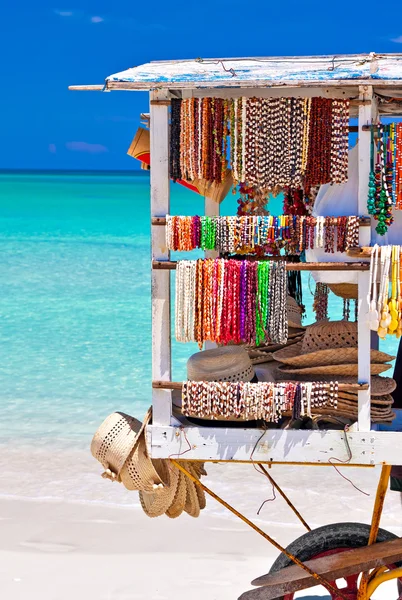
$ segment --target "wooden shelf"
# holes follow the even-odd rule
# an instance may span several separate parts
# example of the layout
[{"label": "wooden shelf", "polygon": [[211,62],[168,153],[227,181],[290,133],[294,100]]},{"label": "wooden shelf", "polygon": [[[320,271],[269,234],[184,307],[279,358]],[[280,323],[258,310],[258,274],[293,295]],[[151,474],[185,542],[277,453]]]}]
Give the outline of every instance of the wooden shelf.
[{"label": "wooden shelf", "polygon": [[[183,382],[156,381],[152,381],[152,387],[155,389],[178,390],[182,390]],[[368,384],[364,383],[360,384],[359,383],[353,384],[349,384],[339,383],[339,391],[359,391],[368,390],[369,388]],[[334,380],[336,380],[336,376],[334,376]],[[283,380],[286,381],[292,381],[290,380]]]},{"label": "wooden shelf", "polygon": [[[369,271],[370,267],[369,263],[365,262],[324,262],[318,263],[286,263],[286,271]],[[176,270],[177,261],[154,261],[152,263],[152,268],[155,270]],[[270,260],[269,258],[263,260]]]}]

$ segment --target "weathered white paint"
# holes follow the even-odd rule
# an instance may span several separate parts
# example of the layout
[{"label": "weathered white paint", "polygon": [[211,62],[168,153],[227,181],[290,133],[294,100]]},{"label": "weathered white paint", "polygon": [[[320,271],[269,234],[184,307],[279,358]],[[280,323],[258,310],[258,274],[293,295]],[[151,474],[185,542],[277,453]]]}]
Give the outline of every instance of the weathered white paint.
[{"label": "weathered white paint", "polygon": [[[371,123],[375,116],[376,110],[376,105],[373,95],[373,89],[369,86],[360,86],[359,91],[359,99],[371,101],[369,105],[360,105],[358,124],[359,128],[358,157],[358,214],[362,216],[368,216],[367,209],[368,186],[370,167],[371,135],[370,131],[363,131],[362,126]],[[369,308],[367,298],[369,289],[369,273],[361,272],[358,276],[358,288],[359,292],[358,309],[358,382],[370,382],[370,357],[371,335],[368,323],[368,312]],[[370,408],[371,404],[370,389],[358,391],[358,425],[360,431],[369,431],[371,427]],[[360,227],[359,242],[361,246],[369,246],[371,230],[367,227]]]},{"label": "weathered white paint", "polygon": [[264,87],[268,85],[287,85],[294,86],[315,84],[319,86],[332,85],[351,85],[371,82],[382,85],[398,83],[402,78],[402,54],[380,54],[371,53],[356,55],[301,57],[269,57],[229,59],[203,59],[153,62],[128,69],[110,76],[106,81],[112,88],[114,82],[127,83],[127,89],[135,89],[168,88],[172,89],[193,88],[236,87]]},{"label": "weathered white paint", "polygon": [[[243,429],[232,428],[194,427],[177,428],[173,427],[163,427],[152,425],[147,428],[147,444],[153,458],[179,457],[186,450],[185,460],[236,460],[255,461],[328,463],[335,458],[347,462],[349,457],[343,431],[277,430]],[[359,432],[347,432],[347,438],[352,454],[351,464],[362,464],[369,465],[385,463],[397,465],[402,465],[402,434],[395,432]]]},{"label": "weathered white paint", "polygon": [[[150,104],[150,149],[152,169],[150,173],[151,185],[151,217],[164,216],[170,212],[169,177],[169,109],[167,105]],[[171,381],[171,339],[170,316],[170,271],[158,270],[152,270],[152,379]],[[171,415],[171,391],[165,390],[153,389],[152,393],[153,415],[153,423],[161,425],[170,425]],[[170,254],[166,246],[165,237],[165,228],[152,225],[152,260],[169,260]],[[150,93],[151,100],[168,100],[168,93],[163,91]]]}]

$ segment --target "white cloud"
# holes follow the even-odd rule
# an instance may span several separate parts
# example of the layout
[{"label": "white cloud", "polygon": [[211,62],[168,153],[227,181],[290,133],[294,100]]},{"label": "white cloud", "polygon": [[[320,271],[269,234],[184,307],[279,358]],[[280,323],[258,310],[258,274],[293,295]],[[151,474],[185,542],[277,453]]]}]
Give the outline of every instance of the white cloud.
[{"label": "white cloud", "polygon": [[72,12],[74,11],[66,10],[62,10],[54,9],[55,14],[56,14],[62,17],[72,17],[74,13]]},{"label": "white cloud", "polygon": [[391,39],[391,41],[395,43],[402,44],[402,35],[401,35],[396,38]]},{"label": "white cloud", "polygon": [[92,16],[90,20],[91,20],[92,23],[100,23],[104,21],[104,19],[102,17],[98,16]]},{"label": "white cloud", "polygon": [[83,141],[73,141],[65,143],[65,145],[68,150],[78,152],[82,152],[92,154],[99,154],[103,153],[108,152],[108,148],[103,145],[94,143],[90,143]]}]

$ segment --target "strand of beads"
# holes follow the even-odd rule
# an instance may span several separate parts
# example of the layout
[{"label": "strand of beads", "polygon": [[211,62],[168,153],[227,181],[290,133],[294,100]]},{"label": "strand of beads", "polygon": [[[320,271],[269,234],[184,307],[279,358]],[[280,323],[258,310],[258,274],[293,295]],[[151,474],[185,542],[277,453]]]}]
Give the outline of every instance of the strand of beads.
[{"label": "strand of beads", "polygon": [[359,242],[359,220],[358,216],[338,217],[319,217],[292,215],[282,215],[278,216],[248,214],[227,217],[215,216],[166,216],[166,245],[170,250],[179,251],[187,251],[197,248],[204,250],[215,250],[221,253],[254,253],[262,249],[268,252],[273,245],[278,242],[289,252],[293,254],[302,252],[307,249],[322,248],[329,253],[333,253],[335,249],[339,252],[344,252],[350,248],[358,246]]},{"label": "strand of beads", "polygon": [[201,347],[204,340],[228,344],[229,342],[255,344],[257,339],[262,343],[269,341],[277,343],[285,343],[288,335],[285,306],[286,298],[287,276],[284,261],[277,262],[217,259],[200,259],[196,261],[179,261],[177,265],[175,314],[175,333],[178,341],[197,341]]},{"label": "strand of beads", "polygon": [[317,282],[314,296],[313,309],[316,315],[316,321],[328,321],[328,299],[329,289],[327,285],[323,283]]},{"label": "strand of beads", "polygon": [[326,98],[249,98],[242,97],[231,100],[216,98],[206,98],[172,99],[172,113],[170,171],[173,179],[184,178],[191,181],[197,178],[216,183],[220,183],[226,175],[226,155],[230,136],[230,160],[234,184],[246,183],[263,191],[276,192],[281,189],[306,189],[310,194],[313,188],[327,182],[340,183],[347,179],[349,101],[345,100],[333,100]]}]

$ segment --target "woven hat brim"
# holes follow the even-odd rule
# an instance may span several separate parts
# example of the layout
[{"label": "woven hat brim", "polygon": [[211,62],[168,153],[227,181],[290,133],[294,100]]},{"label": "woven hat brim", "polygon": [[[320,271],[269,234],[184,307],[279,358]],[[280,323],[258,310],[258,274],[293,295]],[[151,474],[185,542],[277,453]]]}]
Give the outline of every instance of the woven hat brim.
[{"label": "woven hat brim", "polygon": [[[358,364],[331,364],[331,365],[308,367],[300,368],[287,365],[279,367],[278,371],[283,374],[321,375],[332,375],[334,376],[351,375],[349,376],[358,375]],[[371,364],[371,375],[378,375],[388,370],[393,365],[385,364]]]},{"label": "woven hat brim", "polygon": [[168,485],[168,482],[163,480],[158,472],[154,467],[154,463],[149,456],[146,446],[145,437],[145,432],[143,431],[138,442],[124,464],[120,474],[121,483],[129,490],[135,490],[149,492],[153,492],[156,485]]},{"label": "woven hat brim", "polygon": [[171,506],[175,497],[177,488],[179,481],[179,470],[167,460],[163,459],[155,459],[153,463],[162,480],[166,481],[167,485],[150,493],[142,491],[139,492],[140,502],[145,513],[152,518],[163,515]]},{"label": "woven hat brim", "polygon": [[[274,359],[285,364],[298,367],[311,366],[309,367],[351,363],[357,363],[358,359],[358,348],[351,347],[321,350],[309,353],[302,353],[302,343],[300,342],[291,346],[284,348],[273,353]],[[371,350],[371,363],[386,363],[393,360],[396,357],[377,350]]]},{"label": "woven hat brim", "polygon": [[304,326],[301,324],[299,324],[291,320],[288,320],[288,327],[291,327],[295,329],[304,330],[306,329],[306,326]]},{"label": "woven hat brim", "polygon": [[[375,375],[371,377],[371,394],[377,396],[384,396],[392,393],[396,388],[396,384],[395,380],[389,377],[385,377],[380,375]],[[303,382],[308,381],[312,381],[311,375],[303,374],[298,373],[292,376],[286,377],[286,382],[287,381],[299,381]],[[352,384],[358,384],[357,376],[337,376],[336,379],[339,383]],[[335,380],[331,375],[322,374],[319,379],[324,382],[329,382]],[[285,380],[285,379],[282,375],[282,380]]]},{"label": "woven hat brim", "polygon": [[[200,506],[197,492],[196,488],[196,484],[187,476],[186,477],[187,493],[185,506],[184,510],[191,516],[195,518],[199,517],[200,511]],[[191,472],[190,468],[186,468]]]},{"label": "woven hat brim", "polygon": [[95,433],[91,443],[91,453],[102,465],[105,469],[109,469],[116,475],[118,481],[122,469],[128,457],[138,443],[146,426],[150,421],[153,409],[149,408],[142,423],[138,420],[131,416],[121,412],[117,412],[113,413],[107,417]]},{"label": "woven hat brim", "polygon": [[179,517],[183,513],[186,501],[187,492],[186,477],[182,472],[179,472],[179,479],[176,492],[171,506],[167,509],[166,514],[168,517],[173,519]]}]

